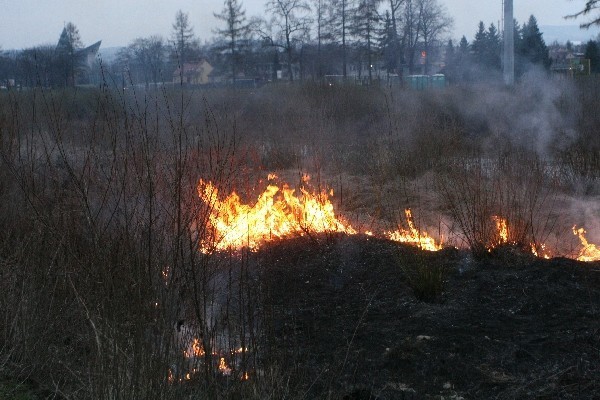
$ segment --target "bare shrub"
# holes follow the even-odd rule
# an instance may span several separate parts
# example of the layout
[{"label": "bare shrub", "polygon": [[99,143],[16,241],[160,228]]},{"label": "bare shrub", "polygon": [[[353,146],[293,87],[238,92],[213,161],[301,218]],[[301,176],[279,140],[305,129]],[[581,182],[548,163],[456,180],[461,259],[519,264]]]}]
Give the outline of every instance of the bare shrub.
[{"label": "bare shrub", "polygon": [[[483,158],[471,159],[459,159],[445,174],[438,176],[437,185],[443,201],[461,233],[466,244],[476,256],[483,256],[489,253],[490,249],[502,244],[516,245],[526,251],[531,251],[531,246],[538,248],[547,238],[554,228],[555,218],[553,205],[556,199],[556,189],[551,172],[547,171],[542,160],[533,155],[510,153],[498,159]],[[505,220],[508,227],[508,237],[504,238],[500,237],[498,220]]]}]

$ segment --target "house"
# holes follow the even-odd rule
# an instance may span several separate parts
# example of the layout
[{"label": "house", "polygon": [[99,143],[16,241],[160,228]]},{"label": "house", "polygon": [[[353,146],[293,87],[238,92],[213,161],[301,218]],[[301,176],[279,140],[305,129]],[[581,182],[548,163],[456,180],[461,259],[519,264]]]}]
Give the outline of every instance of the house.
[{"label": "house", "polygon": [[189,62],[184,62],[183,67],[179,66],[173,73],[173,82],[176,84],[193,84],[191,85],[205,84],[209,83],[209,76],[213,70],[213,67],[205,60],[199,60],[201,61]]}]

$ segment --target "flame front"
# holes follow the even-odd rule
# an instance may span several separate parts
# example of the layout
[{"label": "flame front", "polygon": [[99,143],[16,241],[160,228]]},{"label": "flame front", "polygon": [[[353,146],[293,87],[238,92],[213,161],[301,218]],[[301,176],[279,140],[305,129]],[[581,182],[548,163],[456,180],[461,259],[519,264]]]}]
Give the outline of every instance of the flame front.
[{"label": "flame front", "polygon": [[507,220],[498,216],[493,216],[492,218],[496,224],[496,227],[498,236],[495,245],[500,245],[508,243],[509,233]]},{"label": "flame front", "polygon": [[577,228],[574,225],[572,229],[575,236],[579,237],[582,247],[576,260],[587,262],[600,261],[600,248],[596,245],[592,243],[589,243],[585,237],[586,232],[584,228]]},{"label": "flame front", "polygon": [[351,234],[357,233],[351,225],[342,221],[335,216],[334,209],[327,192],[323,191],[316,194],[310,193],[304,188],[300,188],[300,196],[296,196],[296,191],[285,185],[281,187],[273,184],[269,185],[259,197],[254,205],[243,204],[238,195],[234,192],[221,201],[218,196],[218,190],[212,183],[201,180],[198,189],[199,196],[211,209],[209,220],[211,231],[210,238],[201,242],[201,250],[206,253],[218,250],[237,249],[245,247],[256,250],[262,243],[275,239],[287,238],[295,236],[302,236],[308,233],[337,232]]},{"label": "flame front", "polygon": [[420,232],[414,225],[412,218],[412,214],[410,209],[406,209],[405,212],[406,217],[409,228],[408,230],[400,228],[392,232],[386,232],[386,236],[393,241],[415,245],[423,250],[434,251],[442,250],[442,245],[436,243],[434,239],[424,232]]},{"label": "flame front", "polygon": [[[302,186],[299,191],[299,195],[285,184],[281,186],[271,183],[277,176],[269,173],[268,179],[270,183],[253,205],[243,203],[237,193],[233,192],[223,199],[219,199],[219,191],[212,183],[201,180],[198,186],[198,193],[203,202],[209,206],[210,212],[208,217],[209,233],[200,243],[200,250],[205,253],[247,247],[255,251],[265,242],[313,233],[335,232],[352,235],[360,233],[348,223],[335,214],[333,205],[329,199],[334,194],[332,189],[311,193]],[[433,251],[441,250],[442,246],[426,233],[420,231],[415,227],[410,209],[405,209],[408,229],[399,228],[393,232],[389,231],[381,233],[365,230],[364,235],[384,237],[397,242],[415,245],[424,250]],[[302,182],[306,186],[310,179],[309,175],[302,175]]]}]

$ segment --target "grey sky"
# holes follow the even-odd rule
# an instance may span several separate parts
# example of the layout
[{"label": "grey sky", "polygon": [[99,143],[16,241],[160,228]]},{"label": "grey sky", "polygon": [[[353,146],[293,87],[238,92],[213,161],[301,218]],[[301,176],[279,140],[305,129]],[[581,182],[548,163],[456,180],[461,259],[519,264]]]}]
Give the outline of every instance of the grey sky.
[{"label": "grey sky", "polygon": [[[103,47],[126,45],[137,37],[145,37],[155,34],[169,37],[175,13],[180,9],[188,13],[196,35],[203,41],[213,36],[212,30],[220,23],[213,17],[213,13],[222,10],[222,0],[57,0],[0,0],[0,47],[6,49],[30,47],[35,45],[56,43],[65,22],[71,21],[78,27],[84,44],[90,44],[98,40],[103,40]],[[451,37],[457,39],[464,35],[471,39],[480,20],[488,24],[492,22],[496,24],[501,20],[502,0],[440,0],[446,7],[449,13],[455,19],[455,28]],[[515,16],[519,22],[526,21],[531,14],[536,16],[539,25],[576,25],[584,19],[565,21],[563,16],[581,10],[586,0],[514,0]],[[264,15],[264,5],[266,0],[241,0],[249,16]]]}]

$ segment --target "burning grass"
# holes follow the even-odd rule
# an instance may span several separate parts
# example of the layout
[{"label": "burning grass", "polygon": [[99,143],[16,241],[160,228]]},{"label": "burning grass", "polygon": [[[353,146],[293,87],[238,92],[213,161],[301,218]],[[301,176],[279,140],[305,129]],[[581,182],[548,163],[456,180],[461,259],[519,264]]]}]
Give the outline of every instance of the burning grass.
[{"label": "burning grass", "polygon": [[581,243],[581,248],[578,253],[577,260],[587,262],[600,261],[600,247],[593,243],[589,243],[585,236],[586,232],[584,228],[577,228],[574,225],[573,230],[573,234],[577,236]]},{"label": "burning grass", "polygon": [[[263,243],[307,235],[308,236],[321,233],[340,233],[351,235],[361,233],[340,216],[336,216],[330,197],[334,195],[333,189],[317,191],[310,191],[309,183],[310,177],[304,173],[302,180],[303,184],[298,190],[299,194],[285,183],[280,186],[272,182],[278,177],[274,174],[269,174],[269,184],[254,204],[244,204],[237,193],[233,192],[221,200],[217,189],[212,183],[201,180],[198,186],[198,192],[201,199],[210,209],[209,223],[211,232],[200,244],[200,251],[207,253],[220,250],[240,249],[244,246],[256,251]],[[405,209],[408,230],[398,226],[397,230],[377,232],[368,229],[362,233],[371,236],[385,237],[396,242],[410,244],[429,251],[438,251],[443,247],[430,236],[415,227],[410,209]]]},{"label": "burning grass", "polygon": [[[212,234],[200,244],[201,251],[210,252],[217,250],[239,249],[245,246],[255,250],[264,242],[317,233],[337,233],[356,234],[357,232],[351,225],[336,217],[329,195],[333,195],[333,190],[328,193],[324,190],[313,194],[303,187],[299,188],[300,196],[286,184],[279,186],[271,184],[259,195],[257,201],[251,205],[242,203],[239,197],[234,191],[221,201],[218,196],[218,190],[212,183],[201,180],[198,187],[200,199],[211,208],[209,220]],[[305,174],[304,183],[308,183],[309,177]],[[277,176],[271,175],[272,180]]]},{"label": "burning grass", "polygon": [[[440,251],[444,246],[428,234],[416,228],[410,208],[404,210],[407,228],[399,226],[394,230],[379,229],[384,225],[380,220],[371,224],[370,228],[362,230],[354,228],[346,219],[335,212],[332,200],[334,193],[333,189],[314,190],[310,184],[310,176],[303,173],[300,188],[294,189],[285,183],[277,184],[277,174],[269,174],[267,187],[259,194],[255,203],[244,203],[235,191],[221,199],[218,189],[212,183],[201,180],[198,186],[199,197],[209,209],[209,234],[200,241],[200,251],[209,254],[216,251],[238,250],[246,247],[254,251],[266,243],[303,236],[312,237],[319,234],[340,234],[353,235],[360,234],[385,238],[395,242],[413,245],[426,251]],[[545,206],[534,204],[535,210],[512,209],[508,213],[517,223],[510,223],[507,218],[497,215],[491,215],[488,221],[473,221],[468,224],[480,223],[480,239],[467,239],[471,232],[462,228],[472,251],[477,255],[491,253],[494,249],[508,245],[517,247],[538,257],[550,258],[552,254],[561,254],[559,250],[549,249],[547,245],[535,238],[548,235],[539,229],[548,229],[523,222],[523,216],[529,213],[538,213]],[[577,254],[562,254],[583,261],[600,261],[600,254],[596,246],[585,239],[585,230],[573,228],[573,233],[579,237],[581,244]],[[503,209],[502,205],[494,207],[491,203],[485,207]],[[549,216],[539,215],[547,220]],[[483,253],[479,252],[482,245]]]}]

